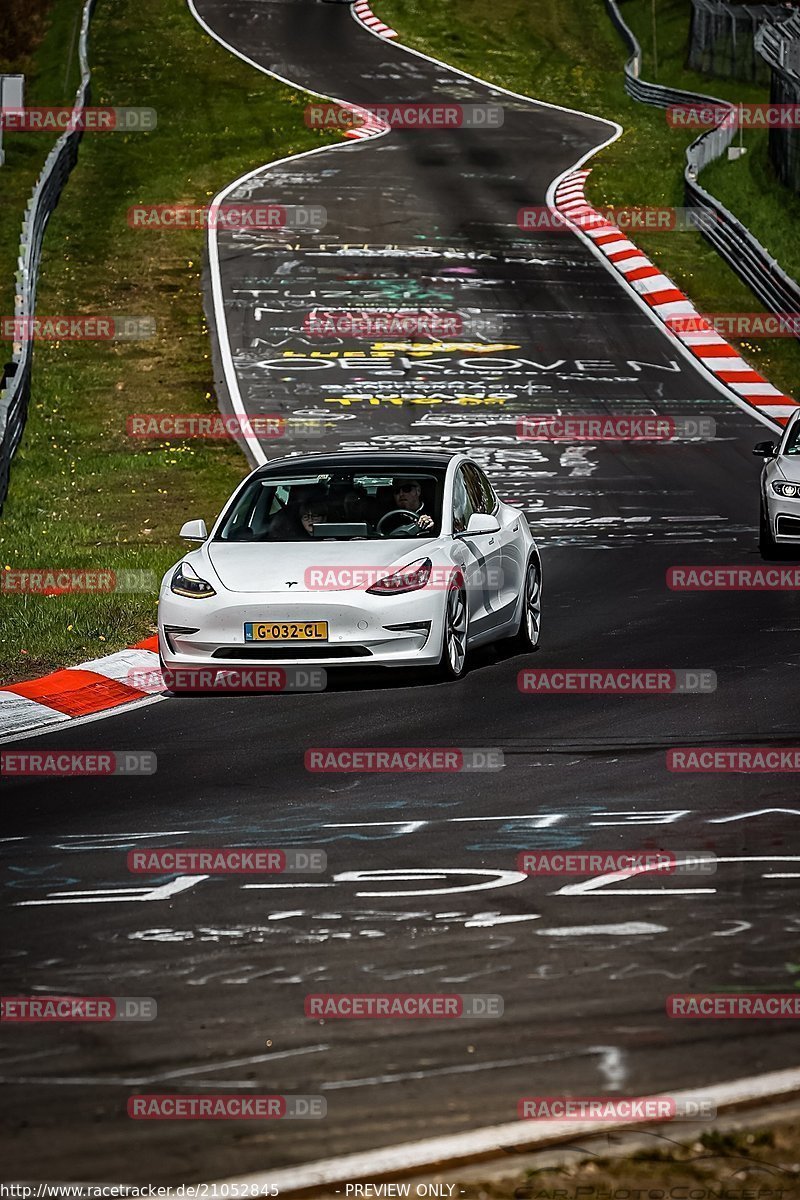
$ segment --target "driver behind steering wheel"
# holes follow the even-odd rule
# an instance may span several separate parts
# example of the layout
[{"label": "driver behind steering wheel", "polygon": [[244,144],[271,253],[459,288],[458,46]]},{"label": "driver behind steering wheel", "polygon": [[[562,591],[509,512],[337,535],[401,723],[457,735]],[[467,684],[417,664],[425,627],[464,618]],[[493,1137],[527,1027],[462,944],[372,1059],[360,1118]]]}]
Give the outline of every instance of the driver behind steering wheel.
[{"label": "driver behind steering wheel", "polygon": [[392,491],[395,509],[405,510],[414,514],[416,524],[419,532],[430,531],[434,525],[433,518],[424,511],[424,505],[421,482],[417,479],[411,478],[397,477],[392,480]]}]

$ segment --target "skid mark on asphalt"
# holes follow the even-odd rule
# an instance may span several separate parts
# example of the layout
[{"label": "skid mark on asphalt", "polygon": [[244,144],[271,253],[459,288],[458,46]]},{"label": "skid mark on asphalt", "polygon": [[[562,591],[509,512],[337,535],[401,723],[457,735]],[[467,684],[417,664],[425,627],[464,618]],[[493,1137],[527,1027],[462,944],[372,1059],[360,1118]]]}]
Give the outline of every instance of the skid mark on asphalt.
[{"label": "skid mark on asphalt", "polygon": [[[38,1084],[50,1086],[112,1086],[141,1087],[176,1079],[191,1078],[194,1087],[218,1087],[222,1081],[218,1080],[209,1083],[195,1077],[242,1066],[248,1067],[268,1062],[307,1055],[329,1050],[329,1044],[316,1044],[305,1047],[213,1062],[196,1066],[134,1076],[8,1076],[0,1075],[0,1084]],[[225,1081],[243,1087],[262,1086],[259,1080]]]},{"label": "skid mark on asphalt", "polygon": [[625,1076],[620,1051],[615,1047],[592,1047],[584,1049],[541,1055],[522,1056],[512,1059],[504,1059],[487,1062],[467,1063],[450,1066],[325,1082],[318,1086],[320,1091],[334,1091],[449,1076],[469,1075],[517,1067],[519,1065],[532,1065],[563,1061],[570,1061],[586,1057],[599,1057],[598,1068],[609,1090],[617,1090]]}]

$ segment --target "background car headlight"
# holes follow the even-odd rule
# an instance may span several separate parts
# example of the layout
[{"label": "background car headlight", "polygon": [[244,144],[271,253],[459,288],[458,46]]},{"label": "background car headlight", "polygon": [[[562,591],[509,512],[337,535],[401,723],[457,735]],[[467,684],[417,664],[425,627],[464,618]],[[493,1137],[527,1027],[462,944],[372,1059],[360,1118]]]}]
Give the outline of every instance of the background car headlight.
[{"label": "background car headlight", "polygon": [[414,562],[379,580],[372,586],[366,589],[369,594],[380,595],[391,595],[411,592],[425,587],[429,580],[432,568],[432,562],[428,557]]},{"label": "background car headlight", "polygon": [[215,589],[205,580],[199,576],[189,563],[185,562],[179,564],[172,577],[170,588],[173,593],[186,597],[197,598],[202,598],[216,595]]},{"label": "background car headlight", "polygon": [[795,498],[800,497],[800,484],[778,481],[774,481],[771,486],[774,493],[785,498]]}]

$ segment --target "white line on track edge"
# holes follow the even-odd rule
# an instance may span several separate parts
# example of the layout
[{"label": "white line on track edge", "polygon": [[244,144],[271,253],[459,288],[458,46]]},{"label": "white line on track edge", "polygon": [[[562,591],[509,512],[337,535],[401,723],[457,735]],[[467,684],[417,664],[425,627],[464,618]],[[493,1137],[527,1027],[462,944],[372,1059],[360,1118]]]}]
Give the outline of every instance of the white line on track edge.
[{"label": "white line on track edge", "polygon": [[[617,1129],[634,1128],[657,1124],[661,1127],[669,1126],[670,1122],[624,1121],[555,1121],[533,1122],[519,1120],[509,1123],[326,1159],[296,1167],[256,1173],[213,1181],[217,1184],[276,1186],[282,1196],[293,1192],[367,1178],[373,1182],[435,1168],[437,1172],[502,1153],[504,1162],[508,1162],[508,1148],[518,1151],[572,1141],[575,1137]],[[800,1093],[800,1069],[794,1068],[671,1093],[667,1097],[679,1101],[694,1100],[711,1102],[718,1110],[748,1105]]]}]

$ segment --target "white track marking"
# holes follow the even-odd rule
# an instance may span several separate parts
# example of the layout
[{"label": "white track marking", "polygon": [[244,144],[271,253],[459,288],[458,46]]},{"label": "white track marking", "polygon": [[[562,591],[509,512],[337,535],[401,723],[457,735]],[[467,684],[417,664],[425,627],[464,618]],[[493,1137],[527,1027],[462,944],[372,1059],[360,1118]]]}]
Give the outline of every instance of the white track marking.
[{"label": "white track marking", "polygon": [[98,889],[83,891],[53,892],[46,899],[17,902],[14,906],[32,906],[78,904],[96,904],[120,902],[134,902],[163,901],[188,890],[209,877],[205,875],[180,876],[168,883],[157,887]]},{"label": "white track marking", "polygon": [[540,914],[534,914],[504,915],[489,913],[477,914],[464,922],[464,928],[488,928],[503,924],[517,923],[542,919]]},{"label": "white track marking", "polygon": [[718,818],[710,818],[707,823],[718,824],[735,822],[773,813],[782,814],[795,815],[800,816],[800,809],[791,808],[767,808]]},{"label": "white track marking", "polygon": [[[552,894],[574,896],[600,893],[608,896],[627,895],[643,895],[667,897],[679,895],[716,894],[718,888],[628,888],[618,887],[608,892],[601,890],[613,883],[637,875],[659,870],[656,864],[646,864],[619,871],[606,873],[575,883],[565,885]],[[716,859],[717,864],[744,862],[752,863],[761,862],[800,862],[800,856],[792,855],[767,855],[763,856],[721,856]]]},{"label": "white track marking", "polygon": [[507,870],[486,870],[458,868],[439,870],[422,868],[418,870],[358,870],[340,873],[334,877],[335,881],[375,883],[397,881],[430,880],[446,878],[450,876],[484,877],[484,882],[468,883],[462,886],[422,889],[383,891],[357,891],[356,897],[386,897],[391,898],[409,896],[440,895],[489,890],[513,885],[525,881],[528,877],[527,873]]},{"label": "white track marking", "polygon": [[615,924],[578,926],[568,926],[542,929],[538,927],[534,932],[539,936],[553,936],[560,937],[606,935],[611,936],[624,936],[647,935],[663,933],[668,931],[666,926],[645,922],[624,922]]}]

